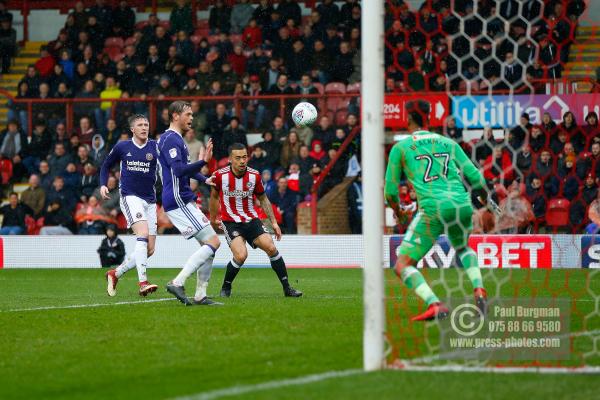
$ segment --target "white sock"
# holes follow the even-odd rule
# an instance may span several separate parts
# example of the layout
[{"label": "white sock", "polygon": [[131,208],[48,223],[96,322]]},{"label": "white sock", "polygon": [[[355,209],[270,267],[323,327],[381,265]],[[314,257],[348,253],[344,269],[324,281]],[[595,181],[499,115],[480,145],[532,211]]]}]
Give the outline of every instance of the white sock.
[{"label": "white sock", "polygon": [[197,284],[196,291],[194,296],[196,300],[200,300],[207,296],[207,289],[213,267],[214,256],[210,256],[204,263],[197,271]]},{"label": "white sock", "polygon": [[128,271],[132,269],[136,266],[136,261],[134,255],[129,255],[124,259],[123,263],[116,268],[116,274],[117,278],[119,278],[125,274]]},{"label": "white sock", "polygon": [[134,253],[135,260],[138,276],[139,282],[143,282],[147,281],[146,267],[147,267],[148,242],[148,238],[137,238]]},{"label": "white sock", "polygon": [[200,266],[204,264],[209,257],[214,257],[215,252],[211,245],[202,245],[201,248],[191,255],[185,264],[183,268],[173,281],[176,286],[184,286],[186,280],[190,276],[200,268]]}]

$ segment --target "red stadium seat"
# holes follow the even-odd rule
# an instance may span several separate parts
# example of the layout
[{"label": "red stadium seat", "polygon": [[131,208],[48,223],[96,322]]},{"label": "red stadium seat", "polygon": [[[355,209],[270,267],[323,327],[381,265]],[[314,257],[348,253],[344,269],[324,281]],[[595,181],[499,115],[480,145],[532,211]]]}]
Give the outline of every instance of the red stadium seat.
[{"label": "red stadium seat", "polygon": [[346,120],[348,113],[348,112],[347,108],[341,108],[343,109],[338,109],[335,114],[335,122],[334,122],[337,127],[342,126],[346,124]]},{"label": "red stadium seat", "polygon": [[331,82],[325,85],[325,93],[342,93],[342,94],[346,93],[346,85],[340,82]]},{"label": "red stadium seat", "polygon": [[324,87],[321,83],[317,82],[313,82],[313,86],[318,90],[320,94],[323,94],[325,90],[324,91]]},{"label": "red stadium seat", "polygon": [[215,45],[218,41],[218,35],[209,35],[207,39],[210,46]]},{"label": "red stadium seat", "polygon": [[124,55],[121,48],[119,47],[108,47],[104,49],[104,53],[108,55],[110,59],[114,62],[117,62],[124,58]]},{"label": "red stadium seat", "polygon": [[240,34],[233,34],[231,35],[230,36],[230,40],[234,45],[240,43],[241,45],[242,41],[242,35]]},{"label": "red stadium seat", "polygon": [[551,199],[548,203],[546,214],[546,222],[547,226],[556,228],[566,226],[569,224],[569,213],[570,201],[566,199]]},{"label": "red stadium seat", "polygon": [[120,230],[126,230],[127,228],[127,222],[125,216],[121,213],[119,213],[117,217],[117,228]]},{"label": "red stadium seat", "polygon": [[210,30],[207,28],[197,28],[194,33],[194,35],[195,35],[205,38],[209,36],[210,34]]},{"label": "red stadium seat", "polygon": [[122,38],[118,37],[110,37],[105,40],[104,45],[106,47],[117,47],[122,48],[124,45],[124,41]]},{"label": "red stadium seat", "polygon": [[136,41],[136,38],[132,36],[132,37],[127,38],[124,43],[124,46],[133,45],[135,45]]},{"label": "red stadium seat", "polygon": [[9,183],[13,173],[13,168],[12,161],[9,159],[4,159],[0,160],[0,182],[2,185],[6,185]]},{"label": "red stadium seat", "polygon": [[208,19],[200,19],[198,20],[196,25],[198,29],[204,29],[202,28],[208,29],[209,27],[209,23]]},{"label": "red stadium seat", "polygon": [[361,84],[360,82],[356,82],[358,83],[348,84],[346,88],[346,93],[360,93],[361,89]]},{"label": "red stadium seat", "polygon": [[202,39],[202,36],[195,34],[190,37],[191,42],[194,43],[195,46],[199,46],[198,45]]},{"label": "red stadium seat", "polygon": [[135,26],[135,30],[141,30],[149,24],[149,21],[145,20],[147,21],[141,21],[136,23]]}]

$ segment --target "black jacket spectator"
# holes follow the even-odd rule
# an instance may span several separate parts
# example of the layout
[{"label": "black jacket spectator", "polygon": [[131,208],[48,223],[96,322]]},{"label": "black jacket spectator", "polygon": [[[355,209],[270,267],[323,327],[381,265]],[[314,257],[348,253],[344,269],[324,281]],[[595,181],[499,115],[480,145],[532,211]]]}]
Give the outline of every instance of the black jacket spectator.
[{"label": "black jacket spectator", "polygon": [[116,36],[120,36],[124,39],[130,37],[133,33],[133,31],[136,19],[134,11],[128,6],[127,1],[121,0],[118,7],[115,8],[112,15],[113,21],[113,32]]},{"label": "black jacket spectator", "polygon": [[[18,202],[18,197],[16,193],[12,193],[10,196],[10,203],[4,206],[0,207],[0,215],[3,215],[2,228],[11,227],[20,227],[22,231],[16,234],[24,234],[26,230],[25,219],[26,215],[33,215],[32,210],[27,206]],[[2,234],[12,234],[7,231],[6,232],[2,232]]]},{"label": "black jacket spectator", "polygon": [[54,179],[52,188],[48,192],[46,197],[46,201],[49,206],[53,202],[58,202],[65,211],[69,212],[73,212],[76,204],[77,198],[73,192],[65,187],[64,183],[64,179],[60,176],[56,176]]},{"label": "black jacket spectator", "polygon": [[[226,126],[223,132],[223,140],[221,146],[221,150],[222,154],[228,154],[228,150],[229,146],[235,143],[240,143],[248,146],[246,134],[247,133],[244,127],[240,125],[239,121],[237,117],[233,117],[230,121],[230,125]],[[216,153],[216,147],[215,150]]]},{"label": "black jacket spectator", "polygon": [[227,156],[227,150],[224,146],[224,134],[225,128],[230,124],[230,117],[225,112],[226,110],[224,104],[218,104],[216,107],[216,113],[209,114],[208,121],[208,133],[212,138],[214,146],[214,152],[216,160]]},{"label": "black jacket spectator", "polygon": [[357,179],[348,187],[348,193],[347,191],[349,222],[352,234],[362,234],[362,219],[363,203],[362,186],[362,182],[360,174]]},{"label": "black jacket spectator", "polygon": [[275,140],[272,133],[268,131],[262,134],[263,141],[257,144],[266,152],[267,163],[271,168],[275,168],[279,165],[281,149],[281,143]]},{"label": "black jacket spectator", "polygon": [[271,20],[271,15],[274,11],[274,7],[266,2],[263,6],[262,2],[253,10],[252,18],[256,19],[258,25],[262,27],[268,25]]},{"label": "black jacket spectator", "polygon": [[301,9],[299,5],[296,1],[288,0],[280,0],[279,4],[278,4],[276,9],[281,16],[281,19],[285,22],[289,19],[293,19],[296,26],[300,26],[301,22]]},{"label": "black jacket spectator", "polygon": [[231,8],[225,4],[223,0],[217,0],[214,5],[211,9],[209,13],[209,27],[212,32],[217,33],[229,33],[230,29],[230,24]]},{"label": "black jacket spectator", "polygon": [[27,147],[27,135],[22,131],[17,128],[17,124],[14,122],[10,122],[8,127],[1,132],[0,133],[0,156],[12,159],[15,155],[19,155],[24,153]]},{"label": "black jacket spectator", "polygon": [[[11,59],[15,54],[17,48],[16,39],[16,33],[15,29],[11,25],[11,21],[5,16],[0,18],[0,53],[1,57],[0,62],[0,73],[8,73],[10,68]],[[8,15],[13,16],[9,12]]]},{"label": "black jacket spectator", "polygon": [[100,246],[97,251],[100,257],[102,268],[111,267],[122,263],[125,255],[125,247],[122,241],[116,234],[116,227],[110,224],[107,228],[107,234],[102,241]]}]

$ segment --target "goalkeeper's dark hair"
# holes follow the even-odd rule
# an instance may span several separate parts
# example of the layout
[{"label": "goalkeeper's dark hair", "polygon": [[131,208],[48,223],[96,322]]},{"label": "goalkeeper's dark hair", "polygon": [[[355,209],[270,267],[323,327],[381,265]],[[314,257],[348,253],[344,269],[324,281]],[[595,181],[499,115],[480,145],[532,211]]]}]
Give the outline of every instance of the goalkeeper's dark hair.
[{"label": "goalkeeper's dark hair", "polygon": [[129,127],[133,127],[134,123],[139,119],[141,119],[148,120],[148,119],[145,115],[141,114],[134,114],[128,118],[128,123]]},{"label": "goalkeeper's dark hair", "polygon": [[246,146],[244,144],[240,143],[234,143],[228,147],[228,154],[231,155],[233,151],[238,150],[247,150]]},{"label": "goalkeeper's dark hair", "polygon": [[411,120],[420,127],[425,127],[428,123],[428,117],[430,110],[430,105],[428,102],[421,100],[407,102],[405,106],[407,113]]},{"label": "goalkeeper's dark hair", "polygon": [[168,110],[169,122],[173,122],[173,114],[182,114],[187,107],[191,108],[191,103],[186,101],[178,100],[179,101],[175,101],[169,105]]}]

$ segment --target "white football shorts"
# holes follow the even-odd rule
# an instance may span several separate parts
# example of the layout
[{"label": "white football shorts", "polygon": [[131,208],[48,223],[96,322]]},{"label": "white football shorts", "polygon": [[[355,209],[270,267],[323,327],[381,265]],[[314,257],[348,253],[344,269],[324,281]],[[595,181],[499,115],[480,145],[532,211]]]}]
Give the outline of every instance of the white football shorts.
[{"label": "white football shorts", "polygon": [[120,207],[126,219],[128,229],[135,223],[139,221],[147,221],[148,225],[149,235],[156,236],[157,234],[157,207],[156,203],[150,203],[136,196],[130,196],[120,197]]},{"label": "white football shorts", "polygon": [[186,204],[183,208],[179,208],[166,212],[170,220],[186,239],[189,239],[195,236],[200,232],[203,234],[197,238],[203,241],[216,234],[208,219],[198,207],[194,201]]}]

